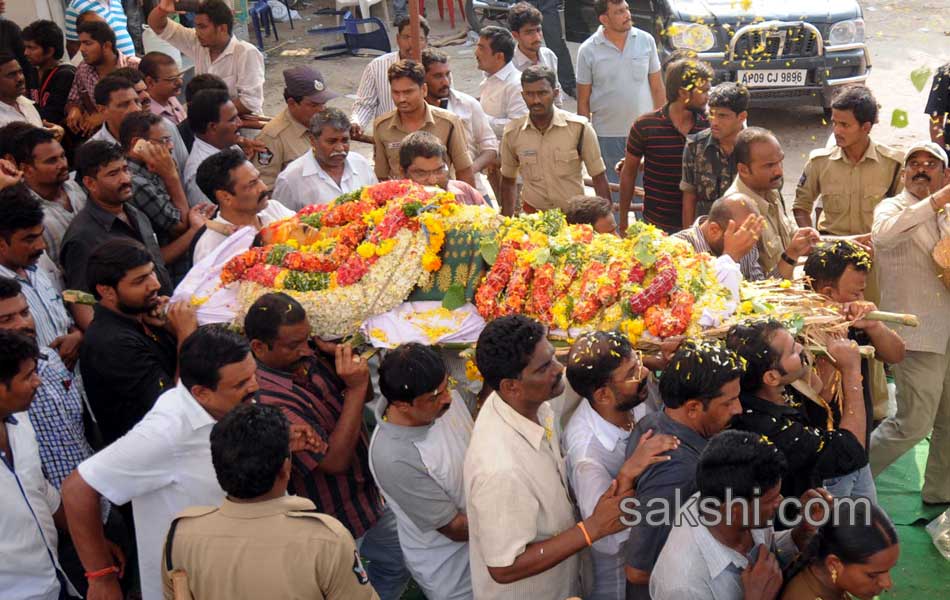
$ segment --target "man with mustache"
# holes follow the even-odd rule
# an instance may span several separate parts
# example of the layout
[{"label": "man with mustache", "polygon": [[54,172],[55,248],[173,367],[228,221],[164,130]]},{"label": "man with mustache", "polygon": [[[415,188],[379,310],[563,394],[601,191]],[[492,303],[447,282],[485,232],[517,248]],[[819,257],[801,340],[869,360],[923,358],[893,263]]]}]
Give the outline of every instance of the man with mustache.
[{"label": "man with mustache", "polygon": [[[151,257],[163,294],[171,294],[172,286],[153,228],[145,215],[129,203],[132,196],[131,178],[121,146],[104,141],[92,140],[78,148],[75,165],[78,177],[89,194],[87,205],[75,216],[64,234],[60,254],[60,264],[64,270],[65,288],[91,291],[86,272],[89,257],[95,247],[107,239],[130,238],[144,245]],[[73,313],[78,325],[84,329],[92,319],[92,310],[89,306],[74,306]]]},{"label": "man with mustache", "polygon": [[[43,476],[55,489],[60,489],[63,481],[80,463],[94,453],[87,436],[84,423],[85,395],[77,375],[65,365],[56,352],[48,347],[40,346],[35,370],[40,382],[28,410],[30,420],[35,434]],[[0,276],[0,331],[18,332],[36,340],[35,322],[19,283],[13,279]],[[83,572],[70,539],[66,534],[59,537],[59,554],[60,563],[67,575],[81,593],[85,592]],[[126,536],[124,523],[115,509],[104,511],[103,517],[110,539],[123,540]]]},{"label": "man with mustache", "polygon": [[554,100],[558,92],[554,72],[549,68],[537,65],[526,68],[520,76],[523,100],[529,109],[529,114],[511,121],[505,128],[501,146],[501,213],[507,216],[514,215],[517,201],[517,175],[521,175],[524,183],[521,193],[522,206],[525,213],[556,208],[566,211],[571,198],[584,192],[582,165],[592,178],[595,191],[599,197],[610,198],[610,192],[604,164],[593,128],[586,119],[555,107]]},{"label": "man with mustache", "polygon": [[[788,459],[788,467],[782,479],[781,493],[787,497],[799,497],[809,489],[821,486],[824,480],[844,476],[857,477],[857,472],[867,464],[866,439],[868,425],[862,388],[861,359],[856,341],[845,338],[835,339],[826,344],[829,358],[818,358],[817,369],[808,363],[802,346],[780,322],[765,319],[733,326],[727,334],[726,345],[746,362],[741,382],[741,401],[743,412],[731,420],[730,429],[757,433],[767,437]],[[792,385],[800,381],[808,385],[824,402],[838,410],[836,382],[840,382],[842,397],[838,419],[828,408],[824,420],[820,425],[813,416],[810,420],[805,403],[813,403]],[[873,486],[867,492],[876,500]]]},{"label": "man with mustache", "polygon": [[167,119],[176,125],[180,124],[187,116],[185,109],[177,98],[183,86],[183,76],[173,58],[161,52],[154,51],[146,54],[139,65],[139,70],[144,76],[148,94],[151,99],[150,111]]},{"label": "man with mustache", "polygon": [[473,419],[462,397],[451,389],[445,363],[435,349],[416,343],[409,343],[388,351],[379,368],[379,385],[384,401],[380,401],[376,410],[377,424],[369,448],[370,469],[383,494],[396,516],[400,542],[407,566],[429,600],[466,600],[472,598],[468,541],[468,520],[465,513],[462,468],[473,426]]},{"label": "man with mustache", "polygon": [[266,185],[273,187],[278,175],[286,169],[291,162],[308,153],[312,143],[309,127],[314,116],[325,110],[328,102],[340,95],[329,89],[322,73],[307,66],[298,66],[282,71],[285,84],[283,96],[287,105],[285,109],[265,125],[255,140],[265,147],[254,154],[254,161]]},{"label": "man with mustache", "polygon": [[375,174],[380,181],[399,177],[399,145],[408,134],[421,130],[431,133],[440,139],[448,150],[450,165],[455,171],[455,177],[474,187],[475,183],[465,130],[460,118],[447,110],[430,105],[426,102],[427,88],[424,68],[420,63],[410,60],[400,60],[390,67],[388,73],[391,94],[396,109],[377,118],[373,124],[375,145],[374,150]]},{"label": "man with mustache", "polygon": [[668,454],[669,460],[650,463],[636,481],[636,496],[639,502],[637,512],[638,522],[631,527],[625,550],[625,573],[627,581],[627,599],[650,599],[648,587],[651,571],[669,535],[671,522],[657,524],[645,518],[651,506],[674,505],[677,497],[686,498],[696,491],[695,472],[700,454],[710,438],[725,429],[731,418],[741,412],[739,379],[743,371],[741,360],[719,342],[683,342],[670,359],[659,380],[659,390],[664,406],[662,411],[649,414],[637,422],[626,444],[626,455],[635,456],[643,439],[658,434],[674,435],[679,442]]},{"label": "man with mustache", "polygon": [[103,242],[89,255],[87,273],[90,288],[98,301],[94,308],[94,318],[89,328],[80,354],[82,371],[91,407],[96,415],[105,442],[110,443],[125,434],[147,413],[159,395],[174,385],[176,373],[176,348],[197,326],[193,309],[184,303],[166,306],[169,297],[161,295],[154,264],[149,253],[137,241],[119,238]]},{"label": "man with mustache", "polygon": [[22,67],[16,57],[5,52],[0,52],[0,127],[14,121],[22,121],[27,122],[37,127],[43,127],[43,122],[32,101],[26,97],[26,80]]},{"label": "man with mustache", "polygon": [[462,181],[450,179],[445,146],[433,135],[424,131],[417,131],[405,137],[400,146],[400,166],[404,177],[422,186],[436,186],[453,193],[457,202],[470,205],[485,205],[487,200],[475,188]]},{"label": "man with mustache", "polygon": [[520,70],[512,63],[515,47],[514,39],[508,30],[497,26],[486,26],[479,33],[479,39],[474,52],[478,68],[485,74],[480,84],[479,102],[490,119],[490,124],[496,136],[500,139],[508,123],[526,114],[527,108],[521,92]]},{"label": "man with mustache", "polygon": [[196,234],[192,256],[193,262],[197,263],[228,238],[230,234],[242,227],[248,226],[258,230],[269,223],[292,216],[295,212],[288,209],[280,202],[271,199],[271,194],[261,179],[257,170],[241,151],[231,148],[212,155],[203,161],[196,174],[196,183],[219,209],[216,218],[207,220],[204,232]]},{"label": "man with mustache", "polygon": [[297,211],[312,204],[326,204],[343,194],[378,182],[368,160],[358,153],[350,152],[350,126],[348,116],[338,108],[328,108],[312,116],[307,129],[310,150],[291,162],[277,177],[274,189],[274,198],[288,208]]},{"label": "man with mustache", "polygon": [[[553,50],[544,45],[545,41],[542,32],[543,15],[539,9],[526,2],[519,2],[511,7],[508,12],[507,25],[516,43],[512,62],[519,71],[524,71],[528,66],[540,64],[549,68],[555,72],[556,78],[558,73],[558,58]],[[556,84],[559,89],[555,102],[559,108],[563,106],[560,82],[556,80]]]},{"label": "man with mustache", "polygon": [[132,178],[133,191],[132,204],[146,215],[156,233],[166,265],[175,285],[183,279],[191,266],[188,256],[191,244],[198,232],[213,214],[215,209],[213,204],[205,202],[190,208],[183,188],[176,163],[172,156],[173,143],[168,134],[170,125],[164,118],[145,110],[129,114],[123,120],[118,133]]},{"label": "man with mustache", "polygon": [[[567,358],[566,376],[573,390],[583,397],[566,427],[564,434],[565,455],[569,477],[582,516],[589,517],[593,512],[599,498],[611,485],[612,480],[617,479],[622,491],[633,486],[635,480],[650,464],[670,460],[662,453],[677,448],[678,442],[675,436],[644,434],[632,456],[625,458],[627,441],[636,422],[654,409],[647,405],[649,370],[643,365],[639,352],[635,352],[626,337],[615,332],[596,332],[583,335],[575,341]],[[594,586],[589,598],[596,600],[621,600],[625,597],[624,550],[630,531],[626,529],[594,543],[592,550],[594,569]]]},{"label": "man with mustache", "polygon": [[46,248],[43,236],[44,224],[44,214],[40,203],[23,184],[19,184],[0,190],[0,276],[16,279],[21,285],[32,311],[38,317],[36,321],[38,344],[56,349],[71,369],[75,364],[83,337],[67,311],[60,293],[43,270],[38,268],[37,263]]},{"label": "man with mustache", "polygon": [[206,158],[228,148],[239,149],[239,130],[241,122],[237,109],[226,91],[215,89],[209,89],[198,92],[188,103],[188,121],[195,136],[194,143],[185,164],[182,177],[189,203],[193,206],[210,200],[201,189],[196,180],[197,170]]},{"label": "man with mustache", "polygon": [[947,213],[950,200],[950,176],[947,155],[941,146],[933,142],[916,143],[908,150],[903,172],[904,189],[901,194],[883,201],[875,210],[871,233],[882,278],[888,284],[882,287],[881,309],[917,314],[923,326],[917,328],[901,327],[896,329],[905,342],[907,351],[904,360],[893,368],[898,391],[897,413],[880,424],[871,435],[870,460],[873,475],[878,474],[932,431],[930,450],[921,495],[925,503],[950,503],[950,433],[947,429],[950,411],[950,385],[946,379],[950,368],[950,323],[946,316],[950,310],[950,291],[935,278],[932,254],[936,243],[950,234]]},{"label": "man with mustache", "polygon": [[[44,228],[43,237],[46,244],[46,253],[53,262],[59,264],[59,250],[66,230],[74,217],[87,203],[86,193],[78,183],[69,177],[69,169],[65,150],[52,134],[43,129],[35,128],[19,136],[16,144],[11,148],[17,167],[23,172],[23,181],[31,192],[41,203],[44,214]],[[62,280],[62,273],[58,272],[58,277]]]},{"label": "man with mustache", "polygon": [[768,130],[756,127],[748,127],[737,135],[735,147],[733,151],[737,165],[737,177],[725,194],[743,193],[753,201],[760,215],[765,218],[766,224],[758,241],[759,263],[766,274],[778,269],[790,274],[801,256],[808,255],[821,236],[812,227],[800,227],[788,216],[782,195],[784,153],[776,137]]},{"label": "man with mustache", "polygon": [[[620,183],[613,166],[625,156],[625,143],[632,124],[641,116],[662,107],[665,99],[663,77],[655,40],[650,33],[633,26],[630,4],[625,0],[596,0],[593,7],[600,25],[596,32],[581,44],[577,54],[577,114],[590,118],[597,134],[602,154],[606,162],[611,183]],[[544,20],[547,27],[549,17]],[[622,222],[624,232],[627,226]]]},{"label": "man with mustache", "polygon": [[[83,565],[89,585],[88,598],[123,598],[119,582],[122,574],[108,551],[100,516],[100,501],[103,496],[117,505],[132,502],[142,595],[144,600],[159,600],[163,597],[161,576],[162,546],[173,518],[181,511],[192,505],[219,505],[226,497],[216,478],[212,462],[209,437],[214,424],[236,406],[253,398],[258,389],[253,358],[246,339],[222,326],[209,324],[196,330],[180,344],[179,381],[176,385],[171,372],[155,404],[129,432],[80,464],[64,482],[62,493],[70,534]],[[141,276],[154,287],[154,276],[143,272],[151,266],[146,263],[121,279],[118,288],[128,293],[143,291]],[[193,310],[186,303],[173,305],[169,312],[170,321],[188,313],[194,325]],[[110,285],[97,285],[103,300],[115,305],[118,289]],[[122,357],[127,361],[136,361],[129,348],[112,348],[113,353],[125,352]],[[155,379],[154,374],[144,369],[125,376]],[[150,367],[143,363],[122,367],[126,371]],[[116,314],[115,319],[125,319],[141,327],[145,324]],[[138,257],[148,259],[140,248]],[[121,261],[120,255],[109,262]],[[174,351],[170,357],[174,366]]]},{"label": "man with mustache", "polygon": [[[902,152],[875,141],[869,135],[878,118],[879,107],[871,91],[865,85],[850,85],[838,89],[832,102],[832,122],[835,145],[812,151],[797,186],[793,212],[799,226],[812,227],[812,211],[817,200],[822,201],[822,211],[818,219],[817,228],[820,233],[838,236],[862,236],[869,239],[874,207],[883,199],[894,196],[901,187],[901,169],[904,156]],[[876,273],[872,273],[872,289],[867,297],[874,302],[878,301]]]},{"label": "man with mustache", "polygon": [[619,491],[618,481],[611,482],[588,517],[578,522],[568,486],[568,474],[561,454],[559,421],[549,402],[565,392],[564,371],[541,323],[518,314],[490,321],[478,338],[475,361],[487,387],[493,391],[478,413],[464,464],[464,490],[469,528],[470,564],[474,596],[480,599],[521,599],[558,600],[579,594],[580,553],[595,542],[622,530],[620,503],[627,496]]},{"label": "man with mustache", "polygon": [[366,561],[369,580],[382,600],[398,600],[409,579],[400,547],[395,515],[391,507],[384,503],[369,468],[368,449],[369,434],[363,420],[364,403],[373,397],[367,362],[347,344],[326,342],[311,335],[306,313],[300,303],[284,293],[268,293],[258,298],[248,311],[244,321],[245,331],[257,362],[257,378],[260,384],[260,403],[279,407],[291,423],[310,426],[329,444],[325,450],[299,453],[293,460],[290,490],[311,500],[325,513],[337,518],[355,537],[360,554]]},{"label": "man with mustache", "polygon": [[490,126],[488,117],[477,99],[452,87],[451,69],[448,56],[444,51],[436,48],[426,48],[422,53],[421,58],[424,69],[427,93],[425,101],[434,106],[445,109],[459,117],[465,129],[469,154],[473,162],[472,168],[476,182],[476,188],[483,195],[488,196],[488,185],[485,176],[497,163],[499,140]]}]

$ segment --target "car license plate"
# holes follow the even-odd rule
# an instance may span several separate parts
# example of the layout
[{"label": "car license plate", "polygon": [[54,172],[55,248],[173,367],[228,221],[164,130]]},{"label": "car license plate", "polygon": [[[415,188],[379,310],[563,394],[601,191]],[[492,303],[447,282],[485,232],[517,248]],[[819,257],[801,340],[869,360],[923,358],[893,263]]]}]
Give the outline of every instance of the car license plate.
[{"label": "car license plate", "polygon": [[742,70],[738,71],[738,82],[750,87],[783,87],[804,86],[806,82],[807,69],[790,69],[788,70]]}]

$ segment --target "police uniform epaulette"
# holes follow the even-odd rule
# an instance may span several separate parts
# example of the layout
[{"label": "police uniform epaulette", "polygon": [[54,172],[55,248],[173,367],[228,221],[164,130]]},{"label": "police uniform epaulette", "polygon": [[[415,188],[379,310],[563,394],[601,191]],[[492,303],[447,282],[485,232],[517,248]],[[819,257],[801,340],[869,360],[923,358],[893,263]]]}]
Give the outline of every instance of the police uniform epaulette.
[{"label": "police uniform epaulette", "polygon": [[877,143],[876,148],[878,153],[899,163],[902,165],[905,158],[905,151],[883,144]]},{"label": "police uniform epaulette", "polygon": [[586,123],[590,121],[586,117],[565,111],[563,111],[566,120],[571,122]]},{"label": "police uniform epaulette", "polygon": [[837,149],[837,146],[827,146],[825,147],[817,148],[813,150],[809,153],[809,160],[820,157],[828,156]]},{"label": "police uniform epaulette", "polygon": [[172,549],[174,537],[179,523],[182,519],[195,518],[205,516],[217,512],[220,508],[216,506],[193,506],[182,511],[174,518],[170,524],[165,543],[165,561],[167,569],[169,572],[174,570],[172,559]]}]

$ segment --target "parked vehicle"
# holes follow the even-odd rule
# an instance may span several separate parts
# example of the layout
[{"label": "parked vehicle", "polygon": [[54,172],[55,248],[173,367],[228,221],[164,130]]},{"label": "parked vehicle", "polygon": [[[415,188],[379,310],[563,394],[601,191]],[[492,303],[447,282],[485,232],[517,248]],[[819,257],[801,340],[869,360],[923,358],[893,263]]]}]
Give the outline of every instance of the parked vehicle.
[{"label": "parked vehicle", "polygon": [[[715,68],[717,81],[738,81],[749,87],[753,105],[814,103],[820,105],[829,116],[831,99],[835,87],[866,81],[871,65],[871,58],[865,40],[865,27],[862,11],[856,0],[711,0],[628,0],[636,28],[650,32],[656,40],[662,63],[676,50],[691,50]],[[569,0],[565,5],[566,36],[569,41],[582,42],[600,26],[593,9],[594,0]]]}]

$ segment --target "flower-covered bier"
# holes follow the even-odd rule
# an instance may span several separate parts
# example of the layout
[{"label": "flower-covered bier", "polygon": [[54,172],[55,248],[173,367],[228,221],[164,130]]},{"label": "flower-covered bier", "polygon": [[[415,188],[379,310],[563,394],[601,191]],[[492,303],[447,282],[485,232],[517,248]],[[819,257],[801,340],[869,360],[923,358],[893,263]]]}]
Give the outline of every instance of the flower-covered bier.
[{"label": "flower-covered bier", "polygon": [[667,237],[653,226],[635,223],[624,240],[616,236],[596,234],[587,225],[568,225],[560,211],[548,211],[506,220],[496,235],[497,257],[476,295],[476,305],[483,318],[490,319],[521,311],[551,327],[556,335],[570,336],[579,331],[597,329],[619,329],[635,342],[644,334],[656,338],[698,333],[698,322],[703,310],[722,303],[729,293],[717,282],[709,255],[696,255],[689,246]]},{"label": "flower-covered bier", "polygon": [[237,283],[239,304],[245,310],[261,294],[273,290],[282,290],[298,299],[306,308],[314,333],[326,337],[336,337],[354,332],[368,317],[391,310],[403,302],[417,286],[425,284],[440,272],[448,232],[463,230],[471,232],[494,231],[498,224],[497,213],[489,207],[459,205],[452,194],[438,188],[423,187],[408,181],[388,181],[342,195],[329,204],[308,206],[290,218],[270,224],[260,231],[261,246],[251,248],[229,260],[222,269],[221,285]]}]

